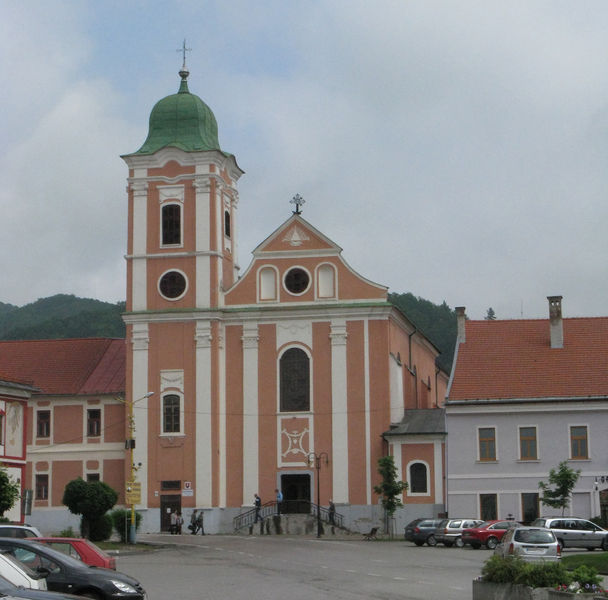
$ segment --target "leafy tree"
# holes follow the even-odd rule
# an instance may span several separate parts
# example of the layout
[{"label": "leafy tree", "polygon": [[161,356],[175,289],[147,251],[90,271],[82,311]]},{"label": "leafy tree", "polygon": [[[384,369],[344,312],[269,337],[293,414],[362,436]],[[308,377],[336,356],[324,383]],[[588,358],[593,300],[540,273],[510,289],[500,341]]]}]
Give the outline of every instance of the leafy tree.
[{"label": "leafy tree", "polygon": [[581,472],[580,470],[574,470],[568,467],[567,461],[563,461],[558,464],[558,469],[552,468],[549,472],[548,483],[543,482],[539,482],[539,487],[542,491],[541,502],[545,505],[562,510],[562,517],[565,509],[569,506],[571,493],[576,484]]},{"label": "leafy tree", "polygon": [[[66,485],[62,502],[74,514],[81,515],[81,532],[83,536],[88,538],[91,532],[107,531],[108,527],[99,521],[105,521],[104,516],[116,503],[118,496],[117,492],[104,482],[98,481],[85,482],[80,476]],[[110,521],[108,537],[111,532],[111,523]]]},{"label": "leafy tree", "polygon": [[486,317],[485,315],[485,320],[496,320],[496,315],[494,309],[491,307],[490,306],[487,310]]},{"label": "leafy tree", "polygon": [[20,485],[13,480],[3,465],[0,465],[0,516],[12,508],[20,497]]},{"label": "leafy tree", "polygon": [[403,505],[399,497],[408,487],[407,483],[397,479],[398,473],[394,463],[394,458],[391,456],[383,456],[378,461],[378,471],[382,478],[381,484],[374,486],[374,492],[381,497],[381,502],[385,511],[385,528],[388,532],[388,520],[395,512],[398,507],[402,507]]}]

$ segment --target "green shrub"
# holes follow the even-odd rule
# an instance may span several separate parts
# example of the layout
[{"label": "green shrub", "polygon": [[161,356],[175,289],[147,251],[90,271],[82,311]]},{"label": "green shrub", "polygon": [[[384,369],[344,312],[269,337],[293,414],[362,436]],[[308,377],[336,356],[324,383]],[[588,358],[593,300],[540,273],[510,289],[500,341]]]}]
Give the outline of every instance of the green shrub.
[{"label": "green shrub", "polygon": [[[88,539],[94,542],[97,541],[104,541],[110,538],[112,533],[112,520],[109,514],[104,514],[98,518],[88,521],[88,530],[89,534]],[[84,524],[84,516],[82,520]]]},{"label": "green shrub", "polygon": [[500,583],[514,583],[526,564],[520,558],[514,557],[510,557],[504,558],[493,554],[484,564],[482,568],[482,580],[487,582]]},{"label": "green shrub", "polygon": [[500,583],[512,583],[526,585],[532,587],[554,587],[571,584],[572,575],[558,562],[544,563],[528,563],[517,557],[502,557],[494,555],[485,562],[482,568],[482,580],[487,582]]},{"label": "green shrub", "polygon": [[[110,514],[115,531],[119,536],[122,543],[126,543],[128,535],[128,530],[131,519],[131,510],[127,509],[115,509]],[[136,511],[135,516],[135,520],[136,530],[138,530],[141,523],[142,515]]]},{"label": "green shrub", "polygon": [[59,536],[60,537],[70,538],[74,538],[78,536],[77,535],[74,531],[72,527],[71,526],[66,529],[60,531]]},{"label": "green shrub", "polygon": [[586,565],[579,565],[572,573],[573,580],[579,583],[582,588],[598,586],[603,582],[603,578],[599,576],[597,570],[593,567]]}]

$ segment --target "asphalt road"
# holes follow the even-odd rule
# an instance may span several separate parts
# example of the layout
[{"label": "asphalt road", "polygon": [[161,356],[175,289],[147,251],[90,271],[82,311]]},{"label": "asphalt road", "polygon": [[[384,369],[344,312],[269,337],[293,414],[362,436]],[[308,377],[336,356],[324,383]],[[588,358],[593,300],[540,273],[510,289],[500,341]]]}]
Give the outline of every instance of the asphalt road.
[{"label": "asphalt road", "polygon": [[138,578],[147,590],[149,600],[304,600],[328,599],[345,600],[377,599],[388,600],[471,600],[471,581],[480,574],[481,564],[491,555],[491,551],[437,547],[417,547],[405,541],[379,541],[365,542],[356,537],[348,539],[311,538],[280,536],[247,537],[229,536],[184,536],[178,539],[170,536],[142,536],[141,541],[179,543],[174,546],[153,552],[118,557],[118,569]]}]

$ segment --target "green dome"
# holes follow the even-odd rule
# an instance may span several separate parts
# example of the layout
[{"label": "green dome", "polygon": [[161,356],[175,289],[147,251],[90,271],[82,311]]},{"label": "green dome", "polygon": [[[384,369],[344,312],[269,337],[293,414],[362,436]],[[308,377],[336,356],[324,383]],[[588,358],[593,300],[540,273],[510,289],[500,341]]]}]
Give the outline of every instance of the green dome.
[{"label": "green dome", "polygon": [[218,139],[218,129],[216,120],[210,108],[197,96],[190,93],[187,84],[188,71],[183,70],[179,72],[182,79],[178,93],[166,97],[157,102],[150,115],[149,122],[149,131],[145,144],[134,154],[152,154],[165,147],[176,147],[188,152],[214,150],[221,151]]}]

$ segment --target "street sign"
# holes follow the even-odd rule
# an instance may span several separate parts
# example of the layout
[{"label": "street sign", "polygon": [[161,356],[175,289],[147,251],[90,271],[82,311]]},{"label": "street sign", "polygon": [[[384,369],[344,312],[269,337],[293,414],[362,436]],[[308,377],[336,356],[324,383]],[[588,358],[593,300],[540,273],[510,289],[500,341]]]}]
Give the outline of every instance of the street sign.
[{"label": "street sign", "polygon": [[135,481],[126,481],[126,487],[125,500],[127,504],[141,504],[141,482]]}]

